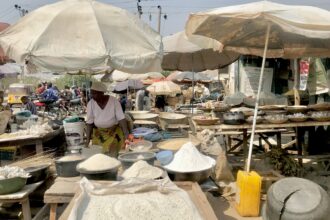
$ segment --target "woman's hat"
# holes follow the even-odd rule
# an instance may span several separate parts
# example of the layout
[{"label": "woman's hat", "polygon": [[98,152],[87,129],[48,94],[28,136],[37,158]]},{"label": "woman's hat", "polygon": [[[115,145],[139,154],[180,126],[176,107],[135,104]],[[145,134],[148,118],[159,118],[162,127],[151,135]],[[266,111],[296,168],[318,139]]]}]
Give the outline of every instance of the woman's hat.
[{"label": "woman's hat", "polygon": [[91,90],[102,92],[106,93],[107,91],[107,86],[104,84],[100,82],[96,81],[92,83]]}]

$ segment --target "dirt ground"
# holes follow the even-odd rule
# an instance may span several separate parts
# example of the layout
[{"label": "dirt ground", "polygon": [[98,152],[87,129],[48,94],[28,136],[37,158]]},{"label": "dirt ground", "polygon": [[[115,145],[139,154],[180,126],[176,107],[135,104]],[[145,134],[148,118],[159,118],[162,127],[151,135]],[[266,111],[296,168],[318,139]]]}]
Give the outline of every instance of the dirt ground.
[{"label": "dirt ground", "polygon": [[231,198],[230,201],[222,197],[215,197],[211,194],[209,193],[205,193],[206,196],[216,215],[219,220],[262,220],[262,217],[241,217],[237,212],[234,206],[234,198]]}]

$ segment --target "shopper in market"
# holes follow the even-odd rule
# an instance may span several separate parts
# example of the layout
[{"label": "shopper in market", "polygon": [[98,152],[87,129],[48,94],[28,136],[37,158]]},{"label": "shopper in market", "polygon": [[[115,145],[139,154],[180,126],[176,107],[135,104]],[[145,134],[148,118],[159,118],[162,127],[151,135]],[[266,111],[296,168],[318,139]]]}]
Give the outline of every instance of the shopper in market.
[{"label": "shopper in market", "polygon": [[25,110],[26,110],[30,111],[33,115],[37,115],[37,109],[34,103],[30,100],[28,96],[23,96],[22,95],[21,100],[24,106]]},{"label": "shopper in market", "polygon": [[110,156],[117,157],[120,149],[125,146],[125,141],[129,134],[125,117],[124,113],[118,100],[114,97],[105,94],[107,90],[106,86],[100,82],[93,82],[91,89],[91,95],[92,99],[88,102],[87,109],[87,139],[86,146],[88,146],[91,139],[93,144],[97,145],[101,145],[103,148],[103,152],[110,155]]}]

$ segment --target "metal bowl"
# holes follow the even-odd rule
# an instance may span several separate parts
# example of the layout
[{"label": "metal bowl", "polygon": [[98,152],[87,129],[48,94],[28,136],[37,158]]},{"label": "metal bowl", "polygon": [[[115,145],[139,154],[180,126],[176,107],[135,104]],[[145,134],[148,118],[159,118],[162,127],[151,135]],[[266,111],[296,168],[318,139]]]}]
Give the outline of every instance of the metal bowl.
[{"label": "metal bowl", "polygon": [[80,173],[80,175],[85,177],[90,180],[117,180],[118,167],[111,169],[107,171],[103,171],[102,173]]},{"label": "metal bowl", "polygon": [[152,152],[131,152],[129,153],[125,153],[121,155],[119,155],[118,160],[121,161],[123,169],[127,169],[128,168],[134,163],[140,160],[144,160],[145,161],[151,165],[154,165],[156,154]]},{"label": "metal bowl", "polygon": [[14,177],[12,178],[4,179],[0,180],[0,195],[9,194],[17,192],[23,188],[26,184],[27,180],[27,178],[18,177]]},{"label": "metal bowl", "polygon": [[65,177],[72,177],[79,176],[79,172],[76,170],[76,166],[86,158],[83,158],[79,160],[67,161],[60,161],[59,159],[55,160],[55,165],[57,173],[58,176]]},{"label": "metal bowl", "polygon": [[48,171],[51,164],[47,164],[43,165],[30,167],[25,168],[24,170],[30,174],[30,176],[27,180],[27,184],[31,184],[34,183],[39,182],[46,179],[48,176]]},{"label": "metal bowl", "polygon": [[169,176],[171,180],[176,181],[187,181],[200,182],[200,183],[206,180],[211,175],[213,167],[210,168],[205,170],[194,172],[179,172],[167,169],[164,166],[164,169],[168,172],[168,176]]},{"label": "metal bowl", "polygon": [[149,151],[152,147],[153,146],[152,142],[146,140],[143,140],[135,142],[129,144],[129,148],[131,151],[138,152],[144,152]]}]

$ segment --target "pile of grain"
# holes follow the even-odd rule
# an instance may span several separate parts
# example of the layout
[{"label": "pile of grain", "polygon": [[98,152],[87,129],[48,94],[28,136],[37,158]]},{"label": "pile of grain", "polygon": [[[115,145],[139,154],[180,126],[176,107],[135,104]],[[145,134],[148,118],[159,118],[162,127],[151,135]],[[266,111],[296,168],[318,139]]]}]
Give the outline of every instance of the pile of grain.
[{"label": "pile of grain", "polygon": [[76,161],[85,159],[86,158],[80,155],[75,154],[73,155],[69,155],[62,157],[56,161],[63,162]]},{"label": "pile of grain", "polygon": [[195,172],[204,170],[209,169],[213,166],[215,165],[215,160],[212,158],[204,155],[200,153],[194,145],[190,142],[188,142],[181,147],[179,151],[175,153],[173,160],[168,165],[164,166],[166,168],[173,171],[180,172]]},{"label": "pile of grain", "polygon": [[96,172],[110,170],[119,166],[122,163],[116,159],[103,154],[96,154],[94,155],[83,162],[79,163],[77,167],[78,170],[81,171],[92,172]]},{"label": "pile of grain", "polygon": [[141,160],[137,162],[136,162],[128,169],[122,174],[122,176],[124,179],[131,178],[136,178],[151,179],[155,179],[161,177],[161,176],[163,173],[164,172],[160,169],[156,167],[150,165],[145,161]]},{"label": "pile of grain", "polygon": [[106,196],[92,196],[84,210],[78,218],[85,220],[96,219],[100,220],[117,219],[128,219],[143,220],[147,219],[154,220],[152,219],[163,220],[173,219],[184,220],[197,220],[202,219],[196,209],[192,204],[179,194],[174,192],[171,192],[167,194],[163,194],[157,191],[133,194],[118,194]]}]

